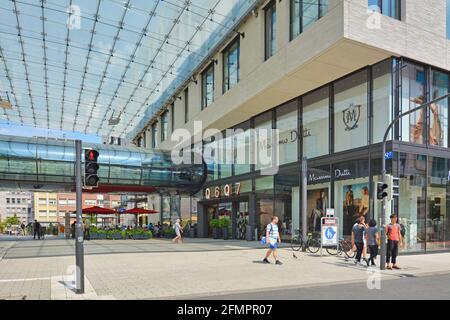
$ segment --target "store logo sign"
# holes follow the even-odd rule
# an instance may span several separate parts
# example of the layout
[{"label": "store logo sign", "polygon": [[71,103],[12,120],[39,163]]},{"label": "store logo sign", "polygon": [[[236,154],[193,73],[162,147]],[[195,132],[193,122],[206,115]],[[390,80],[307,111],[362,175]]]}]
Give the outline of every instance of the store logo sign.
[{"label": "store logo sign", "polygon": [[355,129],[358,128],[358,124],[360,119],[361,113],[361,105],[356,105],[352,103],[349,108],[343,111],[343,121],[346,127],[346,131],[350,131]]}]

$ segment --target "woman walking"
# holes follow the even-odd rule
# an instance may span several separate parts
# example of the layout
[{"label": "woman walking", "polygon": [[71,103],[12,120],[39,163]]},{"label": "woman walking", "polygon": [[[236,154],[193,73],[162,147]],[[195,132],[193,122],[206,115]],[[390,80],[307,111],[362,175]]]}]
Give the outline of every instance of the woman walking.
[{"label": "woman walking", "polygon": [[367,261],[371,263],[371,266],[376,266],[375,261],[377,257],[378,253],[378,247],[379,239],[380,239],[376,221],[372,219],[369,223],[369,226],[366,233],[366,242],[369,250],[370,256],[369,260]]},{"label": "woman walking", "polygon": [[180,223],[180,219],[177,219],[175,224],[174,227],[176,235],[176,237],[171,241],[174,243],[182,243],[182,235],[183,231]]}]

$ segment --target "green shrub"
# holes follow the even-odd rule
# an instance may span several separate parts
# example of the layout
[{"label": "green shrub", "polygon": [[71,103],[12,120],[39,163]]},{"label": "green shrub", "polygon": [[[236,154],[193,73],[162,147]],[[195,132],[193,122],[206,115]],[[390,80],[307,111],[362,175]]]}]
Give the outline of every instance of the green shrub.
[{"label": "green shrub", "polygon": [[210,222],[210,227],[213,228],[217,228],[219,227],[219,223],[220,223],[219,219],[211,219]]},{"label": "green shrub", "polygon": [[222,228],[228,228],[230,224],[230,220],[227,218],[223,218],[219,220],[219,227]]}]

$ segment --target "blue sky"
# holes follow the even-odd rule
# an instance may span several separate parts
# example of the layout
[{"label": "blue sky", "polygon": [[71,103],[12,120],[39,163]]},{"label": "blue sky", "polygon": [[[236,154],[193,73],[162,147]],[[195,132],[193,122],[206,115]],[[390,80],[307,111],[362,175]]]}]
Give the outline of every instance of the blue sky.
[{"label": "blue sky", "polygon": [[9,124],[5,122],[0,120],[0,134],[3,135],[19,136],[26,137],[32,137],[36,136],[54,138],[80,140],[91,143],[102,143],[102,138],[97,136],[91,135],[86,135],[81,133],[66,131],[62,131],[50,129],[38,128],[31,126],[27,126],[15,124]]}]

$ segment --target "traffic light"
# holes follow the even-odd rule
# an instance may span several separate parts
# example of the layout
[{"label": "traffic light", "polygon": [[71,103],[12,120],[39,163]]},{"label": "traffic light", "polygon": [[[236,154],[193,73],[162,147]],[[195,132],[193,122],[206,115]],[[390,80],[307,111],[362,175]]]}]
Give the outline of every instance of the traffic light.
[{"label": "traffic light", "polygon": [[98,174],[99,166],[98,162],[99,152],[95,150],[85,150],[85,163],[84,182],[84,186],[87,187],[97,187],[98,185],[99,179]]},{"label": "traffic light", "polygon": [[393,201],[394,199],[394,197],[399,197],[399,192],[400,188],[399,183],[400,182],[399,178],[394,177],[390,175],[388,177],[389,190],[388,191],[388,201]]},{"label": "traffic light", "polygon": [[377,198],[378,200],[382,200],[387,197],[388,197],[388,188],[389,188],[388,184],[380,182],[378,183],[377,184]]}]

